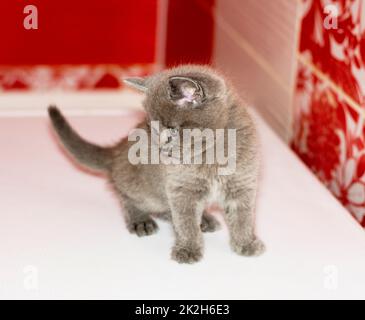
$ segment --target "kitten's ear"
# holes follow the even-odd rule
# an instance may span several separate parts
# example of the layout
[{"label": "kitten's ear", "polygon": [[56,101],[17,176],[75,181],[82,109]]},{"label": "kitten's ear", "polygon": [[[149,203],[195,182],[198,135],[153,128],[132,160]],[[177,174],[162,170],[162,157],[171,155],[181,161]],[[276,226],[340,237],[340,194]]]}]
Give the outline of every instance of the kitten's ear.
[{"label": "kitten's ear", "polygon": [[195,107],[201,104],[204,98],[204,93],[202,88],[198,82],[193,79],[186,77],[181,77],[177,76],[169,78],[169,91],[170,99],[179,106],[187,106],[191,105]]},{"label": "kitten's ear", "polygon": [[132,78],[127,78],[123,80],[123,82],[130,86],[139,90],[143,92],[147,91],[148,87],[147,89],[146,83],[146,79],[141,77],[134,77]]}]

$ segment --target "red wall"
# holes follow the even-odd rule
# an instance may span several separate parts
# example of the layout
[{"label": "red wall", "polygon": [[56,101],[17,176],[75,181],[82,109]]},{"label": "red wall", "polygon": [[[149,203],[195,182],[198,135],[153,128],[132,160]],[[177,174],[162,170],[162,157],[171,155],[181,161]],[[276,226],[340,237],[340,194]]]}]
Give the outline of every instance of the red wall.
[{"label": "red wall", "polygon": [[215,0],[169,0],[168,23],[166,50],[166,65],[170,66],[182,63],[200,63],[205,64],[211,62],[213,48],[214,30],[214,10]]},{"label": "red wall", "polygon": [[[3,47],[0,51],[0,65],[37,64],[98,64],[112,63],[119,64],[152,63],[155,58],[155,44],[157,9],[157,0],[134,1],[120,0],[77,1],[73,0],[0,0],[0,6],[1,17],[0,22],[0,34]],[[38,8],[39,30],[26,30],[23,26],[24,15],[23,10],[25,6],[31,4]]]}]

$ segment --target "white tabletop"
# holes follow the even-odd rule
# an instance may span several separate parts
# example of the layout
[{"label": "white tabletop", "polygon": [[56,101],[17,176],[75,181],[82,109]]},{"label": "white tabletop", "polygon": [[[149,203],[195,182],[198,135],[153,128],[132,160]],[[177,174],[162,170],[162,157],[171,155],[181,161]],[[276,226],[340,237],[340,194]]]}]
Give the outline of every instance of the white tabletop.
[{"label": "white tabletop", "polygon": [[[257,221],[258,235],[266,242],[267,252],[259,258],[247,258],[236,255],[229,249],[227,229],[205,235],[205,255],[203,261],[192,265],[179,265],[170,259],[170,248],[174,242],[171,226],[158,220],[160,231],[151,237],[139,238],[127,232],[118,203],[103,178],[85,173],[74,166],[59,149],[51,135],[47,119],[43,117],[3,117],[0,122],[0,298],[117,298],[152,299],[215,299],[282,298],[365,298],[365,235],[363,230],[346,211],[282,142],[258,119],[263,151],[263,168],[262,181],[258,200]],[[109,143],[126,134],[137,121],[138,116],[127,114],[123,116],[73,117],[71,122],[83,136],[94,142]]]}]

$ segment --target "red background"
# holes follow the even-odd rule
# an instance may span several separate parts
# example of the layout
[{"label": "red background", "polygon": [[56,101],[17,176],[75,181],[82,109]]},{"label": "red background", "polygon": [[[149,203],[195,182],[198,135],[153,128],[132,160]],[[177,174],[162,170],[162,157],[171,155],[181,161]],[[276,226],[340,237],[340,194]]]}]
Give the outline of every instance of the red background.
[{"label": "red background", "polygon": [[[155,41],[157,14],[157,0],[134,1],[106,0],[100,1],[50,0],[1,0],[0,5],[1,18],[0,23],[0,34],[3,47],[0,51],[0,64],[6,65],[33,64],[88,64],[111,63],[123,64],[146,63],[154,63],[155,55]],[[38,30],[26,30],[23,25],[25,15],[23,11],[26,5],[35,5],[38,9]]]},{"label": "red background", "polygon": [[[122,65],[155,63],[158,10],[159,0],[132,1],[128,0],[99,0],[95,1],[54,0],[50,1],[42,0],[1,0],[0,5],[0,11],[2,15],[0,22],[0,34],[4,49],[0,51],[0,65],[75,64],[117,64]],[[166,64],[170,65],[184,62],[209,63],[211,58],[213,44],[214,20],[213,14],[214,0],[169,0],[168,5],[166,51]],[[38,10],[38,30],[26,30],[23,25],[24,18],[29,14],[22,13],[26,5],[35,5]]]},{"label": "red background", "polygon": [[183,63],[196,63],[205,64],[210,62],[212,57],[214,33],[214,10],[215,0],[169,0],[168,21],[166,52],[166,65],[170,66]]}]

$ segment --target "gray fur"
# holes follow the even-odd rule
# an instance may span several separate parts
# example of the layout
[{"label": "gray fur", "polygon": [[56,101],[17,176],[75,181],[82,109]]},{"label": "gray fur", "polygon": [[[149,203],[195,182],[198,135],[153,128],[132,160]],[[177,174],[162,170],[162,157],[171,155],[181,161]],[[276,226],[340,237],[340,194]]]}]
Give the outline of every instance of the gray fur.
[{"label": "gray fur", "polygon": [[55,129],[67,150],[80,162],[89,167],[100,169],[106,172],[124,208],[128,230],[140,236],[154,234],[158,228],[152,216],[161,217],[171,220],[175,234],[175,244],[172,250],[172,258],[181,263],[192,263],[200,260],[203,254],[203,242],[202,231],[214,231],[218,226],[216,220],[203,211],[214,193],[215,199],[224,210],[224,215],[230,234],[230,241],[232,249],[239,254],[247,256],[258,255],[264,251],[264,245],[254,234],[254,211],[259,167],[258,146],[255,128],[243,102],[237,98],[226,80],[213,70],[205,66],[185,65],[170,69],[144,79],[126,81],[146,93],[143,104],[147,114],[146,119],[137,126],[149,132],[149,121],[158,120],[164,128],[237,129],[237,163],[235,172],[231,175],[221,176],[217,174],[218,164],[186,165],[142,164],[132,165],[128,159],[128,151],[131,144],[126,138],[111,147],[99,147],[84,141],[71,128],[56,108],[52,107],[48,111]]},{"label": "gray fur", "polygon": [[71,155],[79,162],[93,169],[109,171],[111,168],[112,158],[112,154],[111,149],[98,146],[88,142],[79,136],[72,128],[67,121],[56,107],[50,106],[48,110],[50,118],[55,129],[60,138],[64,145]]}]

